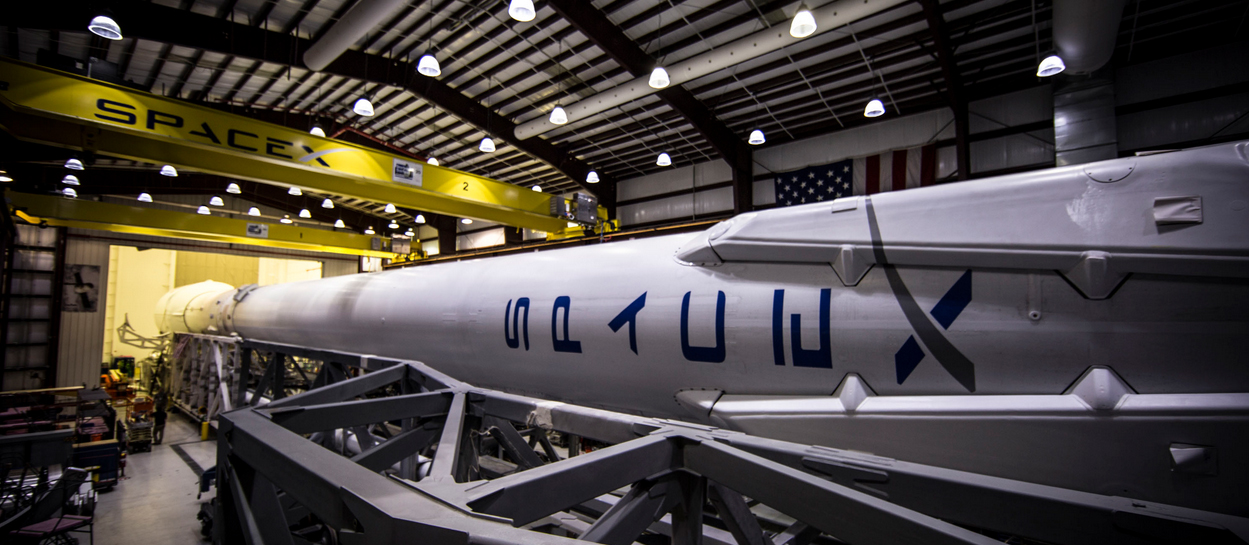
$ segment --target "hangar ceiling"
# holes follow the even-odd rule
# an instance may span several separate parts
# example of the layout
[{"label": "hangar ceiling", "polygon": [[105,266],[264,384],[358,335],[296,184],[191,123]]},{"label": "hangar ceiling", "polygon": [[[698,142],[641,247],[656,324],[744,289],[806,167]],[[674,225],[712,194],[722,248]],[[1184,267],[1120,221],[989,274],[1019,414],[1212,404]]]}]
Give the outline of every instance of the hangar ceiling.
[{"label": "hangar ceiling", "polygon": [[[677,167],[729,156],[736,170],[749,172],[747,134],[756,127],[767,134],[765,147],[877,121],[863,117],[863,105],[874,96],[884,100],[888,119],[1037,85],[1036,62],[1051,48],[1049,0],[969,0],[881,2],[886,7],[854,22],[790,42],[782,48],[522,140],[514,136],[513,128],[546,118],[554,106],[570,104],[625,84],[659,64],[671,66],[725,47],[731,41],[770,28],[786,31],[799,2],[755,0],[595,0],[539,0],[534,20],[522,23],[509,17],[507,0],[407,2],[319,73],[305,68],[301,55],[353,6],[355,0],[114,0],[107,2],[69,1],[50,11],[33,2],[7,8],[3,54],[34,63],[42,50],[87,64],[94,57],[114,64],[98,66],[143,89],[306,129],[317,122],[341,138],[439,161],[445,166],[523,186],[539,185],[549,193],[586,188],[610,205],[614,182],[671,167],[656,166],[656,155],[665,151]],[[1114,63],[1123,66],[1232,41],[1242,30],[1247,4],[1214,0],[1129,0],[1119,27]],[[103,3],[112,11],[126,38],[112,42],[86,32],[86,23]],[[441,62],[441,75],[431,79],[415,72],[416,60],[428,50]],[[370,96],[377,115],[362,118],[351,110],[354,100]],[[491,154],[477,150],[484,136],[492,135],[499,149]],[[385,216],[367,202],[349,202],[351,206]],[[603,182],[587,185],[585,175],[594,168]],[[814,0],[806,4],[816,10],[833,2]]]}]

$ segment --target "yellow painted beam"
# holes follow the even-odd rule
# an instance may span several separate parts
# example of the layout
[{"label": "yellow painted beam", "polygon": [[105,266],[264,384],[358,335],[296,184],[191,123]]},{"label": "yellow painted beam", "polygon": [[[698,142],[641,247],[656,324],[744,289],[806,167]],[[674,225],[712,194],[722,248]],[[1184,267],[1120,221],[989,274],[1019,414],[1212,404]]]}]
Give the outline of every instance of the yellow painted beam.
[{"label": "yellow painted beam", "polygon": [[[1,57],[0,72],[8,85],[0,89],[0,127],[19,139],[103,154],[283,186],[296,186],[321,192],[457,216],[478,219],[549,232],[563,230],[565,221],[549,214],[549,196],[522,187],[402,157],[276,125]],[[606,219],[605,210],[600,206],[599,217]]]},{"label": "yellow painted beam", "polygon": [[290,225],[254,222],[217,216],[178,212],[154,208],[124,205],[28,193],[6,192],[14,209],[20,209],[20,217],[32,223],[46,221],[48,225],[101,230],[113,232],[178,238],[308,251],[387,258],[393,258],[397,255],[385,250],[390,247],[388,238]]}]

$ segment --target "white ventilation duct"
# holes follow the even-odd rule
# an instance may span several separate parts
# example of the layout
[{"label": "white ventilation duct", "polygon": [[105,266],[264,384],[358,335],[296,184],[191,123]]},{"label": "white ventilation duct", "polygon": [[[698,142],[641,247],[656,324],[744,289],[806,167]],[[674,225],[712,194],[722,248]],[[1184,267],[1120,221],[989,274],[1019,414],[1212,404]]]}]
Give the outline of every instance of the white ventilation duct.
[{"label": "white ventilation duct", "polygon": [[367,33],[377,27],[384,21],[409,3],[405,0],[360,0],[319,39],[303,54],[303,62],[312,71],[321,71]]},{"label": "white ventilation duct", "polygon": [[1066,66],[1066,74],[1088,74],[1104,66],[1112,57],[1124,8],[1127,0],[1055,0],[1053,7],[1053,36],[1056,49]]},{"label": "white ventilation duct", "polygon": [[[679,85],[795,44],[801,39],[790,36],[788,21],[736,40],[708,52],[665,67],[670,77],[670,85]],[[817,31],[806,39],[834,30],[841,30],[847,24],[909,1],[905,0],[839,0],[811,10],[817,25]],[[564,107],[569,122],[574,122],[644,97],[659,91],[648,84],[649,74]],[[519,125],[513,133],[517,139],[526,139],[559,127],[544,117]]]}]

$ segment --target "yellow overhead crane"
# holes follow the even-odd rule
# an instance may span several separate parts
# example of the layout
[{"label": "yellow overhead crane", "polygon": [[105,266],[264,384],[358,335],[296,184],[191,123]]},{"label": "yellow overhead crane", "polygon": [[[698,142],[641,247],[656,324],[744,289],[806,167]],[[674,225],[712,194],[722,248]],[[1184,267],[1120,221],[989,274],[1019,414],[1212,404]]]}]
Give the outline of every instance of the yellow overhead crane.
[{"label": "yellow overhead crane", "polygon": [[286,249],[388,258],[395,258],[388,239],[355,233],[272,223],[250,222],[246,220],[172,211],[155,208],[125,205],[47,195],[6,192],[21,219],[34,224],[103,230],[113,232],[282,248]]},{"label": "yellow overhead crane", "polygon": [[[474,175],[271,124],[10,59],[0,58],[0,127],[18,139],[237,178],[396,205],[460,217],[474,218],[551,233],[566,231],[566,220],[550,215],[550,195]],[[598,218],[606,222],[606,209],[598,207]]]}]

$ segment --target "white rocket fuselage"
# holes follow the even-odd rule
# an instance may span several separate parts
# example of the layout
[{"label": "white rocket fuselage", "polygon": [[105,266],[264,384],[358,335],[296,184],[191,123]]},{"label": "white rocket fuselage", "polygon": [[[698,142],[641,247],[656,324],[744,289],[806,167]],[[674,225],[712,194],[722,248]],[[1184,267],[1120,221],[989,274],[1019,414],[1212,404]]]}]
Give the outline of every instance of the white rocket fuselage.
[{"label": "white rocket fuselage", "polygon": [[[420,361],[474,385],[635,413],[706,421],[755,433],[1033,481],[1245,514],[1247,473],[1242,464],[1223,464],[1217,480],[1176,484],[1167,453],[1168,444],[1217,445],[1226,461],[1249,452],[1249,447],[1227,435],[1249,436],[1249,176],[1248,143],[1112,161],[747,214],[696,235],[678,235],[262,287],[234,302],[224,296],[218,331],[250,339]],[[833,392],[852,378],[863,395]]]}]

